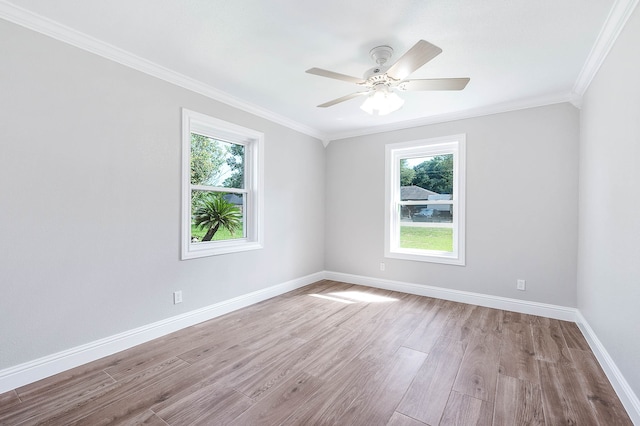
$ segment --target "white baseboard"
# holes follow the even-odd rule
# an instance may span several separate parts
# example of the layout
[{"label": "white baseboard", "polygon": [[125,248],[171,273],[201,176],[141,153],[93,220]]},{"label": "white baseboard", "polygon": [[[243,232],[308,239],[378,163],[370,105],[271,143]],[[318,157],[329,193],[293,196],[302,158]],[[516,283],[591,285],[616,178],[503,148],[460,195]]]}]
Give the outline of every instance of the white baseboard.
[{"label": "white baseboard", "polygon": [[640,400],[632,389],[599,339],[582,314],[578,312],[576,323],[585,337],[594,354],[598,360],[600,364],[634,424],[640,425]]},{"label": "white baseboard", "polygon": [[0,393],[8,391],[115,353],[193,325],[203,322],[236,310],[299,288],[323,279],[325,273],[319,272],[243,295],[192,311],[92,342],[5,369],[0,371]]},{"label": "white baseboard", "polygon": [[342,273],[325,271],[325,279],[338,281],[395,291],[447,300],[516,312],[575,322],[577,318],[577,310],[573,308],[509,298],[443,288],[426,285],[422,285]]}]

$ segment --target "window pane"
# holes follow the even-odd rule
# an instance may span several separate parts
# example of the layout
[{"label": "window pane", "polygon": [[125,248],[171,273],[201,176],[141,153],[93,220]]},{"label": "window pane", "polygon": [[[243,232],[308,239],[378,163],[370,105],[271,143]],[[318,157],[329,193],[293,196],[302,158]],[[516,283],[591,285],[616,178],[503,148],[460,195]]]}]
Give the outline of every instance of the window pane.
[{"label": "window pane", "polygon": [[244,215],[244,194],[197,191],[192,191],[191,218],[192,216],[191,231],[191,241],[194,243],[212,241],[227,240],[245,238]]},{"label": "window pane", "polygon": [[191,133],[191,184],[244,189],[244,167],[245,149],[244,145],[236,144],[218,140],[195,133]]},{"label": "window pane", "polygon": [[[405,205],[401,206],[401,217],[402,221],[419,222],[452,223],[453,206],[450,203],[446,204],[437,203],[437,204]],[[451,198],[447,195],[449,199]]]},{"label": "window pane", "polygon": [[[400,179],[403,195],[403,199],[421,200],[426,199],[428,195],[441,194],[453,194],[453,154],[442,155],[401,159],[400,162]],[[412,198],[404,198],[405,195]]]},{"label": "window pane", "polygon": [[452,205],[448,204],[423,204],[425,205],[400,206],[401,221],[400,222],[400,248],[407,249],[432,250],[448,252],[453,252],[453,224]]}]

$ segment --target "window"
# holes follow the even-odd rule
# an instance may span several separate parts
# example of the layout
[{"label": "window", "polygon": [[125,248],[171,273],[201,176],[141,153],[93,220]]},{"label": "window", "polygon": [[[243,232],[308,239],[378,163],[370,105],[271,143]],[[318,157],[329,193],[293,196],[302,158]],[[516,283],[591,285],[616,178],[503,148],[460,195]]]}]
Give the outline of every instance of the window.
[{"label": "window", "polygon": [[246,128],[195,112],[183,108],[182,121],[182,260],[262,248],[263,235],[262,166],[263,134]]},{"label": "window", "polygon": [[464,265],[465,185],[465,134],[453,136],[386,145],[386,174],[385,257],[460,265]]}]

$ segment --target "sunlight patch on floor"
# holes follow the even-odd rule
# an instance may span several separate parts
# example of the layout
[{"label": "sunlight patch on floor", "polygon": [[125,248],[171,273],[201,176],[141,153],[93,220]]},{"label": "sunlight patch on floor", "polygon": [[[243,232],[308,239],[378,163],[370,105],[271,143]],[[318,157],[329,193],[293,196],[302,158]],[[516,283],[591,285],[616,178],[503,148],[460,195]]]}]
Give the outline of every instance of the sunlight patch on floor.
[{"label": "sunlight patch on floor", "polygon": [[347,304],[351,304],[356,303],[356,302],[343,299],[337,297],[333,297],[328,295],[322,294],[309,294],[309,296],[335,301]]},{"label": "sunlight patch on floor", "polygon": [[394,298],[358,291],[344,291],[340,292],[334,292],[326,294],[309,294],[310,296],[330,300],[337,301],[342,303],[349,304],[360,302],[369,303],[376,303],[393,302],[399,300]]}]

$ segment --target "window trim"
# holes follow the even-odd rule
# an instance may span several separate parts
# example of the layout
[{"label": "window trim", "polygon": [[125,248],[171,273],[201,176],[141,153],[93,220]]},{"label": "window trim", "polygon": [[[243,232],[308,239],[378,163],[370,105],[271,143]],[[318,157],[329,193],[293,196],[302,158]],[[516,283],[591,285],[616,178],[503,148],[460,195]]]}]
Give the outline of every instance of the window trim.
[{"label": "window trim", "polygon": [[[466,134],[461,134],[390,144],[385,145],[385,257],[390,258],[465,266],[465,209],[466,163]],[[399,247],[400,216],[399,212],[400,200],[400,160],[406,158],[441,155],[444,154],[453,154],[454,181],[453,192],[453,253],[415,249],[403,249]]]},{"label": "window trim", "polygon": [[[184,108],[182,108],[182,189],[181,238],[181,260],[233,253],[263,248],[264,236],[264,202],[263,198],[264,188],[264,167],[263,163],[264,139],[263,133]],[[245,168],[244,173],[245,183],[243,192],[246,196],[245,204],[246,208],[243,214],[246,238],[194,243],[191,242],[191,191],[202,186],[191,184],[191,136],[192,132],[216,139],[238,144],[245,145]],[[226,192],[228,188],[220,188],[222,192]]]}]

